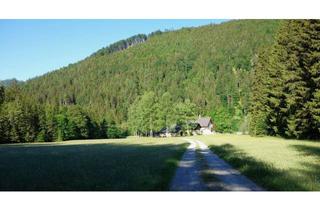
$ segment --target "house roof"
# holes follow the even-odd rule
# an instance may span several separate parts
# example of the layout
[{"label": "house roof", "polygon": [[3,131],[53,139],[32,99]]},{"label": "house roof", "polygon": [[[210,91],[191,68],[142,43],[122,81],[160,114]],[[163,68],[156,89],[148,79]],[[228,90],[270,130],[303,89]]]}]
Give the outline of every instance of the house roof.
[{"label": "house roof", "polygon": [[174,125],[169,128],[167,128],[165,127],[160,130],[159,133],[177,133],[181,130],[181,126],[177,125]]},{"label": "house roof", "polygon": [[209,117],[201,117],[203,118],[199,118],[196,122],[197,123],[202,127],[208,127],[211,121],[211,118]]}]

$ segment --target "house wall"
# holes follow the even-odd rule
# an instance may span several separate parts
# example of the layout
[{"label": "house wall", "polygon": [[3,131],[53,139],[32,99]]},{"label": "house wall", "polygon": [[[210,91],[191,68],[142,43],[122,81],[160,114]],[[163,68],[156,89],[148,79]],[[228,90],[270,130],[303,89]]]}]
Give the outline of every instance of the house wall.
[{"label": "house wall", "polygon": [[212,134],[212,132],[210,128],[208,127],[204,128],[201,128],[200,131],[202,135],[208,135]]}]

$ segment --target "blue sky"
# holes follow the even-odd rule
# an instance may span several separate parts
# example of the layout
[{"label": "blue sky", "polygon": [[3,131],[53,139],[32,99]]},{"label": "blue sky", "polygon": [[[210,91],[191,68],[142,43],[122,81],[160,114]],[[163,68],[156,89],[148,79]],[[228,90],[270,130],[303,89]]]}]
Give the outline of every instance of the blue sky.
[{"label": "blue sky", "polygon": [[114,42],[131,36],[139,33],[143,33],[147,34],[155,30],[176,29],[183,27],[198,26],[213,23],[219,23],[224,20],[0,20],[0,80],[15,78],[22,80],[28,79],[62,67],[80,60],[91,54],[97,50]]}]

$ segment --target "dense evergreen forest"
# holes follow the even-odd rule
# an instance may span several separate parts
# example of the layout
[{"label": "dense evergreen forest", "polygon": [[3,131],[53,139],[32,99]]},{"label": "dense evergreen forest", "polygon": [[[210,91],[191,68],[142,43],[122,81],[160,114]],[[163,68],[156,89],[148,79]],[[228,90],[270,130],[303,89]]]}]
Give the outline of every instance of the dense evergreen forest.
[{"label": "dense evergreen forest", "polygon": [[250,117],[251,119],[250,132],[255,135],[277,135],[290,138],[309,139],[320,139],[320,20],[292,20],[288,21],[284,21],[276,36],[276,40],[273,45],[262,50],[259,55],[254,69],[254,73],[252,89],[252,96]]},{"label": "dense evergreen forest", "polygon": [[[157,130],[162,127],[178,124],[184,128],[188,126],[185,122],[199,115],[209,115],[213,117],[218,132],[247,131],[250,127],[250,132],[255,135],[265,134],[270,135],[279,135],[298,138],[315,138],[319,137],[319,53],[319,34],[318,21],[305,22],[266,20],[237,20],[215,25],[210,25],[194,28],[185,28],[175,31],[157,32],[147,35],[140,34],[118,42],[99,50],[83,60],[60,69],[32,79],[22,84],[13,84],[8,87],[0,89],[0,132],[1,142],[53,141],[57,140],[95,138],[116,138],[138,133],[145,134],[152,130]],[[304,116],[303,126],[299,124],[299,120],[306,112],[301,110],[305,105],[308,115]],[[290,98],[292,92],[297,86],[296,97]],[[298,70],[305,73],[296,73],[294,65],[299,65]],[[307,125],[312,124],[308,131],[305,130]],[[302,88],[299,94],[301,84],[308,85]],[[308,97],[302,100],[301,94]],[[278,93],[268,93],[274,91]]]}]

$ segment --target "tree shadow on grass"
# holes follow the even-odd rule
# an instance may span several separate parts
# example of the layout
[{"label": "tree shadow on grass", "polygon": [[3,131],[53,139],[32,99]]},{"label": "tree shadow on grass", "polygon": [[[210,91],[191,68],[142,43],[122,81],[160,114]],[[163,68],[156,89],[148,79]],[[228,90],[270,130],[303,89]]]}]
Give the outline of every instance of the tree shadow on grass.
[{"label": "tree shadow on grass", "polygon": [[237,149],[231,144],[223,144],[225,145],[218,146],[214,145],[210,146],[210,149],[221,158],[225,160],[244,175],[251,179],[253,181],[267,190],[276,191],[299,191],[312,190],[305,185],[300,182],[299,177],[294,175],[296,171],[289,171],[276,169],[272,164],[269,164],[256,159],[248,155],[242,151]]},{"label": "tree shadow on grass", "polygon": [[305,174],[309,181],[308,183],[308,187],[310,190],[319,191],[320,189],[320,147],[304,145],[292,145],[291,147],[302,154],[304,156],[311,156],[311,157],[316,159],[317,161],[313,163],[307,162],[305,161],[300,164],[304,166],[303,169],[298,170],[299,173]]},{"label": "tree shadow on grass", "polygon": [[303,153],[304,155],[309,156],[314,156],[316,158],[320,159],[320,147],[311,146],[305,145],[294,145],[290,146],[292,147],[298,151]]},{"label": "tree shadow on grass", "polygon": [[108,191],[149,191],[168,190],[168,186],[174,174],[177,164],[186,148],[187,144],[168,144],[156,145],[105,143],[96,143],[94,144],[70,145],[57,144],[53,145],[49,144],[45,145],[28,147],[24,145],[3,147],[0,148],[0,190],[11,191]]}]

